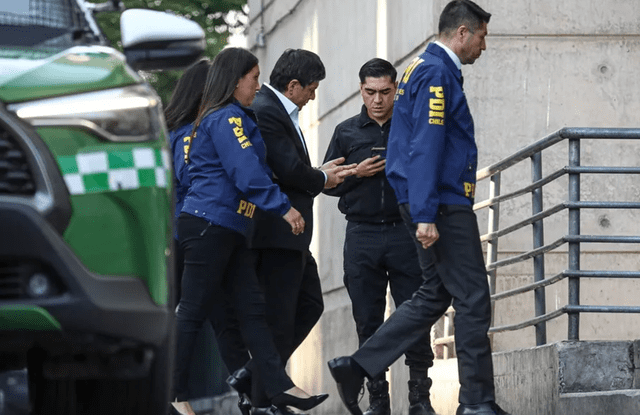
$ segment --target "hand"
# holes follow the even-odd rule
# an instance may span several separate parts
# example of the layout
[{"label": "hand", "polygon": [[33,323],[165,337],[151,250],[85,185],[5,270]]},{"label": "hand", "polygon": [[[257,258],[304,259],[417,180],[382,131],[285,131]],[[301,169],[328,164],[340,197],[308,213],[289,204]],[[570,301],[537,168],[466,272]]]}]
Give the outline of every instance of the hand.
[{"label": "hand", "polygon": [[328,170],[329,170],[333,169],[339,165],[341,165],[346,160],[345,157],[340,157],[335,159],[334,159],[327,162],[322,165],[319,169],[326,172]]},{"label": "hand", "polygon": [[439,238],[439,234],[437,229],[435,223],[418,223],[418,225],[416,233],[416,237],[421,244],[424,249],[427,249],[435,243]]},{"label": "hand", "polygon": [[290,225],[292,229],[292,233],[295,235],[298,235],[304,232],[305,222],[303,218],[299,212],[295,208],[291,207],[287,213],[283,217]]},{"label": "hand", "polygon": [[377,155],[376,156],[368,158],[364,160],[357,165],[356,172],[356,176],[359,178],[372,176],[381,171],[385,169],[386,163],[386,159],[379,160],[381,156]]},{"label": "hand", "polygon": [[349,165],[341,165],[345,160],[344,156],[336,159],[329,161],[321,166],[320,169],[322,171],[326,174],[327,178],[324,188],[328,189],[333,188],[339,184],[343,182],[346,177],[353,175],[356,173],[357,164],[354,163]]}]

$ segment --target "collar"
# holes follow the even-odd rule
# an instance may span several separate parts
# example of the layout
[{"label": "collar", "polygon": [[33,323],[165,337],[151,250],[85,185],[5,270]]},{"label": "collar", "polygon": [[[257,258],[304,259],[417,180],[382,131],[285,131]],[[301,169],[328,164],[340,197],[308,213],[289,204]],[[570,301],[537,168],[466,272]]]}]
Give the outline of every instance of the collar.
[{"label": "collar", "polygon": [[273,87],[267,83],[263,84],[273,91],[280,101],[285,109],[285,110],[290,116],[299,111],[298,106],[280,92]]},{"label": "collar", "polygon": [[429,53],[440,59],[444,64],[451,72],[458,81],[462,83],[462,75],[461,71],[447,53],[445,48],[439,45],[435,43],[431,43],[427,46],[426,53]]},{"label": "collar", "polygon": [[442,48],[447,54],[451,59],[458,69],[461,70],[461,62],[459,58],[451,49],[441,42],[437,40],[434,43]]},{"label": "collar", "polygon": [[[363,104],[361,108],[361,112],[359,116],[359,124],[361,128],[371,123],[377,125],[379,125],[376,121],[371,118],[368,114],[366,106]],[[383,126],[391,122],[391,118],[388,119],[383,125]]]}]

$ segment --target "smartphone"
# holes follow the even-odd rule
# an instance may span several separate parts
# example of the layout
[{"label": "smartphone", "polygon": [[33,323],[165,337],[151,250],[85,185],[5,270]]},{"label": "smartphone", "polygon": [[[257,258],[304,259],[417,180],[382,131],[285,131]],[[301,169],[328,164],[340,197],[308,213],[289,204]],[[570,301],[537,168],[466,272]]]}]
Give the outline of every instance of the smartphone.
[{"label": "smartphone", "polygon": [[386,158],[386,147],[373,147],[371,150],[371,157],[377,156],[377,155],[381,157],[378,160],[378,161]]}]

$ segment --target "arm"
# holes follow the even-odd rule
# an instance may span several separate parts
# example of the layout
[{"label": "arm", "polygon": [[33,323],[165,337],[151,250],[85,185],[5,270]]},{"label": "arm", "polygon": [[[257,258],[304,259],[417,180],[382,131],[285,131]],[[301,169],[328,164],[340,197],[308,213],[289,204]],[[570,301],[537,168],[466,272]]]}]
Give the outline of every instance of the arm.
[{"label": "arm", "polygon": [[446,140],[446,106],[444,90],[446,86],[443,78],[437,68],[433,68],[416,80],[417,84],[412,86],[416,94],[412,115],[414,122],[414,130],[411,136],[410,145],[410,156],[407,171],[410,209],[414,223],[434,223],[439,203],[439,196],[438,187],[442,161]]},{"label": "arm", "polygon": [[209,127],[210,135],[222,166],[227,174],[238,190],[244,194],[248,200],[262,209],[283,216],[288,212],[291,207],[289,200],[272,181],[263,167],[249,137],[244,134],[244,127],[245,117],[229,112],[227,116],[219,117]]},{"label": "arm", "polygon": [[300,139],[295,130],[288,128],[289,119],[282,116],[287,116],[275,108],[262,107],[256,110],[260,131],[267,148],[267,163],[277,177],[279,183],[284,186],[300,192],[305,192],[315,196],[321,192],[325,184],[325,175],[321,171],[310,166],[299,154],[294,141]]}]

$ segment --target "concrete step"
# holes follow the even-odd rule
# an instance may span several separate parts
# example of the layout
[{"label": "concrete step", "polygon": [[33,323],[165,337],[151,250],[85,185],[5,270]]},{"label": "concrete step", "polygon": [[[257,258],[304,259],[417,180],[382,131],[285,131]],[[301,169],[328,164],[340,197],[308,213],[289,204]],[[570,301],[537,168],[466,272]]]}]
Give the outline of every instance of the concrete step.
[{"label": "concrete step", "polygon": [[570,415],[633,415],[640,414],[640,390],[634,389],[597,392],[585,392],[560,394],[556,411],[557,414]]},{"label": "concrete step", "polygon": [[640,415],[640,392],[639,388],[640,370],[640,341],[564,341],[534,348],[494,353],[494,375],[497,402],[514,415],[567,415],[571,414],[590,415]]}]

